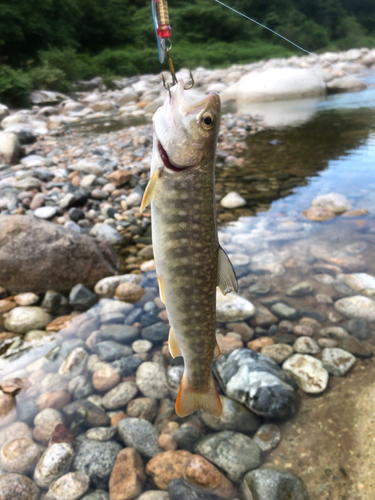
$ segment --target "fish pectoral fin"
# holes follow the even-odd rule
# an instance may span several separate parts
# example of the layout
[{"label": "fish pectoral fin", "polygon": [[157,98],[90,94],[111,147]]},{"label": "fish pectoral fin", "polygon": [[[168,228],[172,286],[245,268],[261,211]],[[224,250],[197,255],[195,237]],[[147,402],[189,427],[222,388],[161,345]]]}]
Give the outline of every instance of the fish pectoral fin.
[{"label": "fish pectoral fin", "polygon": [[157,277],[159,288],[159,293],[161,301],[165,304],[165,299],[163,285],[162,278],[157,273]]},{"label": "fish pectoral fin", "polygon": [[160,176],[161,170],[159,167],[154,173],[150,179],[148,184],[145,190],[141,205],[140,212],[142,213],[147,206],[149,205],[152,200],[154,196],[154,192],[156,183]]},{"label": "fish pectoral fin", "polygon": [[181,351],[174,332],[172,328],[170,328],[169,333],[169,350],[172,357],[173,358],[178,357],[176,356],[181,356]]},{"label": "fish pectoral fin", "polygon": [[218,255],[218,285],[223,295],[225,295],[233,291],[238,292],[238,287],[237,280],[233,266],[229,258],[223,249],[219,246]]},{"label": "fish pectoral fin", "polygon": [[212,374],[209,383],[209,387],[207,391],[203,392],[196,392],[193,387],[190,386],[185,374],[184,374],[181,381],[178,396],[176,402],[176,412],[179,417],[184,417],[198,410],[202,410],[207,412],[218,418],[222,415],[222,407],[220,398],[218,394]]},{"label": "fish pectoral fin", "polygon": [[215,346],[213,360],[219,359],[217,358],[219,357],[221,353],[218,343],[216,343],[216,348]]}]

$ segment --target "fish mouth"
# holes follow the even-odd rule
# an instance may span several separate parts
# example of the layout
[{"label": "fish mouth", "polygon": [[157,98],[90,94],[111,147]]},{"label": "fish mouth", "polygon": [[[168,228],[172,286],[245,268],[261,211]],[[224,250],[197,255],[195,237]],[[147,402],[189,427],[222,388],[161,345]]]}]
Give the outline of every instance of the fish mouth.
[{"label": "fish mouth", "polygon": [[174,164],[170,161],[168,153],[166,152],[158,138],[157,140],[158,152],[166,168],[175,172],[181,172],[191,167],[189,166],[179,166]]}]

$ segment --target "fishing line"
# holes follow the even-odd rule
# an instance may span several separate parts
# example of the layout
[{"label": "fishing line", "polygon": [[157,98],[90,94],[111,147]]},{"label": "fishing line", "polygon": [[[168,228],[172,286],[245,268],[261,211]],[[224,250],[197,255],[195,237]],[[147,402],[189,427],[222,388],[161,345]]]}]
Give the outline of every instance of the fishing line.
[{"label": "fishing line", "polygon": [[326,60],[320,56],[307,50],[273,30],[252,18],[238,11],[226,4],[219,0],[213,0],[216,2],[232,11],[241,16],[247,19],[276,35],[294,46],[300,50],[319,59],[320,60],[328,64],[335,69],[339,70],[348,76],[352,78],[365,85],[363,82],[351,74],[342,69]]}]

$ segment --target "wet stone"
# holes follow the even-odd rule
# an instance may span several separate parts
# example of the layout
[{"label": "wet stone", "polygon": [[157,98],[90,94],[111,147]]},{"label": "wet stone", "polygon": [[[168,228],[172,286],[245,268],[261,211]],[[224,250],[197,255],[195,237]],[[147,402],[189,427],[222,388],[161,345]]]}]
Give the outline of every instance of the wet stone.
[{"label": "wet stone", "polygon": [[176,451],[166,451],[157,455],[148,462],[146,468],[146,473],[150,476],[157,487],[163,490],[167,490],[169,482],[174,479],[182,477],[184,464],[191,455],[188,451],[182,450]]},{"label": "wet stone", "polygon": [[156,416],[157,410],[157,400],[153,398],[147,397],[138,398],[134,399],[128,403],[127,410],[127,415],[130,417],[138,418],[146,420],[150,422],[153,422]]},{"label": "wet stone", "polygon": [[301,324],[303,325],[295,325],[293,328],[293,334],[300,336],[305,336],[312,337],[314,333],[314,329],[310,326]]},{"label": "wet stone", "polygon": [[95,351],[98,355],[101,361],[110,362],[118,359],[124,356],[131,356],[132,350],[130,346],[126,346],[110,340],[106,341],[100,342],[95,346]]},{"label": "wet stone", "polygon": [[322,353],[322,362],[324,367],[331,375],[340,376],[345,376],[353,366],[356,362],[356,358],[350,353],[342,349],[338,348],[325,348]]},{"label": "wet stone", "polygon": [[135,374],[137,369],[143,361],[139,356],[135,355],[134,356],[122,357],[111,363],[111,365],[115,370],[119,372],[121,376],[126,377]]},{"label": "wet stone", "polygon": [[70,468],[74,455],[74,449],[72,445],[68,443],[56,443],[47,448],[40,459],[34,471],[34,482],[41,488],[46,489],[57,479],[68,472]]},{"label": "wet stone", "polygon": [[348,329],[351,335],[362,341],[367,340],[371,338],[373,334],[372,331],[370,324],[365,320],[361,319],[351,319],[348,323]]},{"label": "wet stone", "polygon": [[242,484],[241,490],[246,498],[255,498],[258,500],[285,500],[289,499],[298,500],[308,500],[308,495],[302,482],[298,477],[291,473],[286,471],[279,471],[271,469],[263,468],[247,473]]},{"label": "wet stone", "polygon": [[253,438],[255,442],[263,452],[267,452],[275,448],[279,443],[281,439],[281,434],[280,430],[276,425],[272,424],[264,424],[258,429]]},{"label": "wet stone", "polygon": [[202,455],[208,460],[216,465],[225,471],[230,479],[234,481],[240,481],[246,472],[259,466],[260,464],[260,450],[257,444],[252,439],[245,435],[240,433],[229,431],[224,431],[216,434],[207,436],[200,441],[196,447],[196,451]]},{"label": "wet stone", "polygon": [[90,381],[84,375],[80,375],[73,378],[69,381],[68,388],[68,392],[72,395],[73,399],[83,399],[88,397],[94,392],[93,387]]},{"label": "wet stone", "polygon": [[280,302],[277,303],[271,306],[271,311],[278,317],[282,319],[292,320],[297,318],[298,314],[297,310],[295,308],[291,307],[284,303]]},{"label": "wet stone", "polygon": [[73,462],[73,469],[84,473],[88,475],[92,484],[96,487],[100,488],[107,487],[109,477],[115,463],[117,455],[121,451],[122,446],[116,442],[112,441],[103,442],[88,440],[86,437],[78,446]]},{"label": "wet stone", "polygon": [[47,324],[51,322],[52,316],[39,307],[31,306],[29,307],[18,307],[6,314],[6,318],[4,324],[7,330],[13,332],[22,334],[32,330],[38,329],[43,330]]},{"label": "wet stone", "polygon": [[128,418],[121,421],[118,425],[118,431],[121,438],[125,444],[127,446],[135,448],[140,454],[146,457],[151,458],[157,455],[163,451],[158,442],[159,434],[152,424],[146,420],[138,418]]},{"label": "wet stone", "polygon": [[[189,500],[222,500],[223,497],[199,487],[184,479],[177,478],[171,481],[168,485],[168,491],[169,495],[166,500],[182,500],[180,499]],[[154,500],[159,500],[157,496]],[[164,500],[162,496],[160,500]]]},{"label": "wet stone", "polygon": [[214,365],[215,372],[226,394],[231,398],[243,404],[250,410],[259,415],[279,419],[288,419],[295,412],[297,403],[294,391],[283,371],[276,363],[261,354],[248,349],[240,349],[228,355],[221,356]]},{"label": "wet stone", "polygon": [[287,290],[286,295],[289,296],[294,296],[298,297],[310,294],[313,290],[311,283],[307,281],[303,281],[292,287]]},{"label": "wet stone", "polygon": [[339,347],[350,353],[351,353],[358,357],[368,358],[373,355],[372,349],[367,346],[362,342],[354,337],[349,336],[339,341]]},{"label": "wet stone", "polygon": [[191,453],[195,452],[194,451],[194,447],[198,440],[202,437],[200,431],[195,427],[185,424],[175,430],[173,434],[173,438],[177,445],[179,449],[187,450]]},{"label": "wet stone", "polygon": [[269,358],[279,365],[283,363],[286,359],[292,355],[294,351],[293,347],[287,344],[280,343],[278,344],[269,345],[262,347],[260,353]]},{"label": "wet stone", "polygon": [[32,472],[41,454],[39,446],[30,439],[25,437],[21,437],[13,440],[5,444],[1,450],[0,459],[2,467],[9,472],[15,472],[27,474]]},{"label": "wet stone", "polygon": [[[260,421],[258,417],[246,407],[234,400],[224,396],[220,396],[222,407],[222,414],[219,419],[206,412],[202,412],[201,417],[204,423],[211,429],[217,431],[231,430],[250,434],[257,430],[260,424]],[[180,428],[176,433],[182,429]]]},{"label": "wet stone", "polygon": [[121,379],[119,372],[109,364],[107,364],[100,368],[93,373],[92,382],[95,389],[100,392],[106,392],[110,390],[114,387],[117,386]]},{"label": "wet stone", "polygon": [[375,301],[370,298],[362,296],[357,295],[340,299],[335,302],[334,306],[337,311],[345,316],[349,318],[357,319],[361,319],[365,320],[369,322],[375,322]]},{"label": "wet stone", "polygon": [[168,396],[169,392],[165,368],[157,363],[151,362],[144,362],[138,367],[136,374],[136,383],[141,393],[146,397],[152,397],[156,399],[161,399]]},{"label": "wet stone", "polygon": [[12,473],[10,474],[5,474],[0,476],[0,496],[1,500],[38,500],[40,495],[40,491],[33,481],[26,476],[21,474]]},{"label": "wet stone", "polygon": [[85,418],[85,425],[89,427],[98,427],[105,426],[109,425],[110,420],[108,416],[104,410],[100,407],[85,398],[84,400],[78,400],[65,406],[62,411],[65,415],[69,417],[78,414],[81,418]]},{"label": "wet stone", "polygon": [[314,394],[323,392],[327,386],[329,375],[327,371],[323,366],[321,361],[309,355],[301,354],[294,354],[284,362],[282,368],[286,373],[295,379],[300,389],[307,393]]},{"label": "wet stone", "polygon": [[255,315],[255,308],[253,304],[249,301],[233,292],[229,293],[224,297],[221,292],[217,290],[216,305],[216,317],[217,321],[222,322],[230,322],[241,321],[249,318]]},{"label": "wet stone", "polygon": [[86,364],[88,355],[86,350],[81,347],[77,347],[67,356],[62,364],[59,369],[59,374],[67,378],[72,378],[78,375],[82,375],[85,369]]},{"label": "wet stone", "polygon": [[44,500],[76,500],[80,499],[83,495],[89,488],[90,478],[85,474],[81,472],[72,472],[61,477],[55,482],[51,485],[49,490]]},{"label": "wet stone", "polygon": [[293,346],[295,352],[302,354],[318,354],[320,351],[319,345],[317,343],[313,338],[304,336],[300,336],[295,342]]},{"label": "wet stone", "polygon": [[81,500],[110,500],[109,494],[107,491],[98,489],[93,492],[87,494],[80,499]]},{"label": "wet stone", "polygon": [[328,348],[333,348],[338,346],[338,341],[333,339],[325,338],[321,338],[316,341],[321,349]]},{"label": "wet stone", "polygon": [[87,430],[86,433],[86,437],[89,439],[93,441],[108,441],[114,437],[117,431],[116,427],[95,427],[97,428],[92,428]]},{"label": "wet stone", "polygon": [[319,335],[322,337],[328,338],[336,340],[340,340],[348,337],[349,335],[347,331],[343,328],[342,327],[328,326],[330,327],[326,327],[319,330]]},{"label": "wet stone", "polygon": [[134,382],[128,382],[126,381],[121,383],[105,394],[102,401],[103,406],[108,410],[114,410],[119,409],[123,407],[133,399],[138,392],[138,388]]},{"label": "wet stone", "polygon": [[143,463],[140,455],[134,448],[124,448],[118,455],[109,480],[109,490],[111,500],[130,500],[134,498],[142,492],[142,488],[146,478]]},{"label": "wet stone", "polygon": [[69,301],[71,306],[77,309],[82,310],[87,310],[97,302],[98,297],[84,286],[83,284],[78,284],[72,288],[69,297]]},{"label": "wet stone", "polygon": [[159,322],[147,327],[143,328],[141,333],[141,337],[152,342],[160,342],[168,340],[169,334],[169,327],[166,323]]}]

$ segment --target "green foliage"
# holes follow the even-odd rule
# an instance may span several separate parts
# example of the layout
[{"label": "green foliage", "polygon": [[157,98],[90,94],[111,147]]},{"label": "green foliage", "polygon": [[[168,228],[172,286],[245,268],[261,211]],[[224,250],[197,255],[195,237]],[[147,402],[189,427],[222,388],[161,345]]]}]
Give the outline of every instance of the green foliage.
[{"label": "green foliage", "polygon": [[0,65],[0,102],[14,106],[24,106],[28,104],[28,99],[31,88],[31,83],[28,76],[18,70],[15,70],[6,65]]}]

